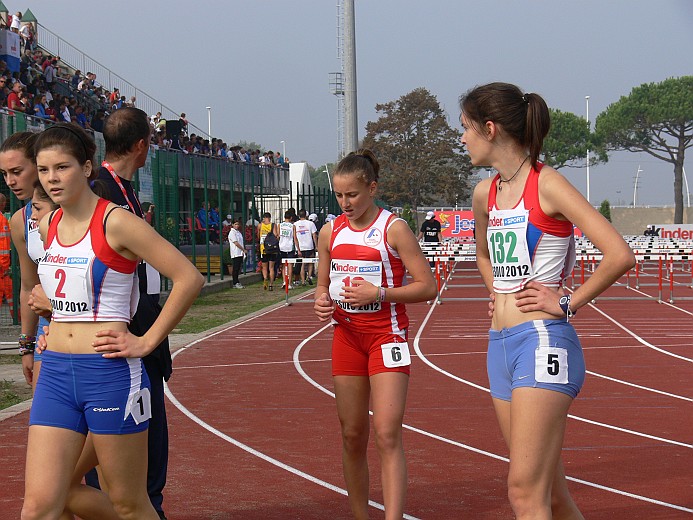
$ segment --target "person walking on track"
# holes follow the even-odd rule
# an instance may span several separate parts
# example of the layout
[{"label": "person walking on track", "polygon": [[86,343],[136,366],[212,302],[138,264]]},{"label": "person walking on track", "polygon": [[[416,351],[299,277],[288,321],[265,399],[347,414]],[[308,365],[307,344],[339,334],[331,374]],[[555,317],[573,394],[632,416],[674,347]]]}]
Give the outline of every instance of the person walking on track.
[{"label": "person walking on track", "polygon": [[[498,421],[510,453],[508,494],[516,519],[583,519],[568,491],[561,456],[567,414],[585,379],[585,364],[579,340],[569,319],[634,265],[633,253],[616,230],[561,174],[538,161],[550,124],[549,110],[544,100],[536,93],[524,93],[516,86],[504,83],[492,83],[470,90],[460,98],[461,122],[464,129],[461,140],[474,166],[493,167],[498,173],[495,177],[481,180],[474,190],[473,207],[478,241],[476,245],[477,264],[484,283],[491,294],[490,313],[492,317],[487,362],[490,389]],[[575,260],[573,225],[578,226],[603,254],[603,259],[591,277],[571,294],[565,294],[562,284],[571,271]]]},{"label": "person walking on track", "polygon": [[[406,462],[402,440],[402,424],[405,407],[411,360],[407,338],[409,323],[404,304],[429,300],[436,296],[436,286],[431,271],[413,233],[404,221],[374,203],[377,191],[379,164],[372,151],[363,149],[351,153],[340,162],[334,173],[333,187],[343,214],[323,226],[318,243],[320,261],[325,268],[319,269],[314,305],[315,313],[321,321],[331,320],[334,325],[332,349],[332,370],[343,444],[342,461],[351,510],[355,519],[368,519],[369,478],[367,460],[367,450],[370,426],[368,403],[372,403],[376,445],[380,459],[385,511],[387,520],[401,519],[404,511],[407,482]],[[407,271],[411,279],[406,283]]]}]

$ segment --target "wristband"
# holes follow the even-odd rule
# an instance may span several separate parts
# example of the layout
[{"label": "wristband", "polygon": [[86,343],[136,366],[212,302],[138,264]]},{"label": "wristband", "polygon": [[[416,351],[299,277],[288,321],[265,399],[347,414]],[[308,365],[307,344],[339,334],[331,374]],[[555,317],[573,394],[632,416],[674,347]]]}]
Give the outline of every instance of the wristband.
[{"label": "wristband", "polygon": [[384,302],[385,302],[386,292],[386,288],[384,287],[379,287],[379,301]]},{"label": "wristband", "polygon": [[566,316],[567,320],[573,317],[577,313],[570,309],[571,298],[570,294],[562,296],[559,300],[559,305]]},{"label": "wristband", "polygon": [[18,342],[19,351],[19,355],[22,356],[29,354],[33,354],[35,349],[35,337],[24,334],[20,334]]}]

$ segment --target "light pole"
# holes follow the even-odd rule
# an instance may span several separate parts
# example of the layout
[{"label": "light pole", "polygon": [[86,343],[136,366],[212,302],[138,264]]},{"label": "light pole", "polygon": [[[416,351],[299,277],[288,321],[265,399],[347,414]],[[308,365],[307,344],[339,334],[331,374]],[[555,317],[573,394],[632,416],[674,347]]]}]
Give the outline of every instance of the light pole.
[{"label": "light pole", "polygon": [[[590,151],[588,146],[586,154],[586,198],[589,203],[590,200]],[[589,139],[589,101],[590,95],[585,96],[586,104],[586,115],[588,134]]]},{"label": "light pole", "polygon": [[283,140],[279,143],[282,144],[282,155],[284,159],[285,162],[286,158],[286,154],[285,145],[285,141]]},{"label": "light pole", "polygon": [[327,163],[325,165],[325,169],[327,176],[329,187],[330,191],[333,191],[332,187],[331,180],[328,168]]},{"label": "light pole", "polygon": [[212,137],[211,134],[211,106],[207,106],[206,108],[208,112],[208,136],[211,142]]},{"label": "light pole", "polygon": [[683,173],[683,178],[685,182],[686,189],[687,195],[687,207],[691,208],[690,203],[690,194],[688,182],[687,177],[685,172],[685,168],[682,167]]},{"label": "light pole", "polygon": [[636,207],[637,201],[637,190],[640,172],[641,174],[642,170],[639,164],[636,174],[634,185],[633,203],[633,207]]}]

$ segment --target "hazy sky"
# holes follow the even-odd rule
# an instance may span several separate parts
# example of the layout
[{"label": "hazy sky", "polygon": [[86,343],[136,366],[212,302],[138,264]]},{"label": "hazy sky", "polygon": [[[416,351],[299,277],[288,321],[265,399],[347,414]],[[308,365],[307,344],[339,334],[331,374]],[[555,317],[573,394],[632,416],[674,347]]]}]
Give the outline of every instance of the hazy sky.
[{"label": "hazy sky", "polygon": [[[473,86],[492,81],[508,81],[544,96],[550,107],[585,116],[587,94],[591,124],[602,110],[638,85],[693,73],[693,1],[687,0],[504,0],[355,0],[359,138],[363,138],[367,121],[376,119],[375,104],[392,101],[418,87],[428,88],[437,98],[458,130],[458,97]],[[211,106],[212,134],[229,142],[254,141],[267,148],[281,151],[285,140],[286,154],[293,162],[305,161],[316,167],[337,156],[337,100],[329,91],[329,73],[341,70],[336,51],[336,0],[165,0],[98,2],[91,0],[25,1],[3,0],[10,11],[31,9],[40,23],[176,111],[185,111],[192,122],[207,131],[207,106]],[[643,154],[614,154],[608,164],[591,168],[591,201],[597,204],[607,197],[613,205],[633,203],[634,179],[639,165],[641,169],[637,204],[673,205],[673,166]],[[562,171],[585,194],[585,169]],[[693,160],[686,159],[688,177],[693,191]]]}]

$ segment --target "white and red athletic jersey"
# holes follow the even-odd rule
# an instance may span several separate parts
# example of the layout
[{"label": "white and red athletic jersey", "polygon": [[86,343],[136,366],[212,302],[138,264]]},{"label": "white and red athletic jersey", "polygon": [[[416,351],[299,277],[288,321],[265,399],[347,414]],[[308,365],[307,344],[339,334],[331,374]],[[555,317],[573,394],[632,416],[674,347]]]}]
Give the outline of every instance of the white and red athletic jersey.
[{"label": "white and red athletic jersey", "polygon": [[540,172],[544,164],[539,164],[537,169],[531,168],[520,200],[515,207],[505,210],[499,210],[496,205],[496,197],[499,175],[492,181],[488,199],[488,209],[489,221],[487,231],[487,242],[494,275],[493,288],[496,293],[512,293],[520,290],[531,280],[550,286],[559,287],[571,271],[575,262],[575,247],[572,222],[555,219],[545,214],[540,207],[538,185]]},{"label": "white and red athletic jersey", "polygon": [[46,243],[46,251],[38,266],[38,273],[43,287],[53,306],[52,320],[57,321],[120,321],[129,322],[136,309],[139,294],[137,278],[135,274],[138,261],[128,259],[120,255],[108,245],[104,232],[104,214],[109,201],[100,199],[85,235],[76,243],[68,245],[61,243],[57,233],[58,225],[62,217],[62,209],[58,209],[50,222]]},{"label": "white and red athletic jersey", "polygon": [[25,224],[25,241],[28,255],[34,263],[38,264],[45,252],[44,245],[40,237],[39,231],[38,222],[31,219],[32,209],[31,201],[22,208],[22,213]]},{"label": "white and red athletic jersey", "polygon": [[358,331],[371,333],[382,332],[402,333],[408,328],[409,322],[404,303],[375,302],[356,308],[341,300],[339,293],[355,279],[361,279],[386,288],[400,287],[406,283],[404,264],[398,254],[387,242],[387,231],[397,218],[390,212],[381,208],[374,221],[366,229],[357,230],[352,228],[346,216],[342,214],[332,222],[332,232],[330,240],[330,296],[337,305],[333,314],[334,321],[338,324],[348,324]]}]

